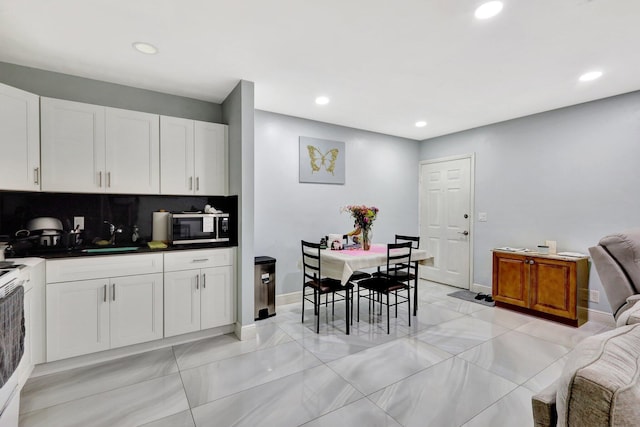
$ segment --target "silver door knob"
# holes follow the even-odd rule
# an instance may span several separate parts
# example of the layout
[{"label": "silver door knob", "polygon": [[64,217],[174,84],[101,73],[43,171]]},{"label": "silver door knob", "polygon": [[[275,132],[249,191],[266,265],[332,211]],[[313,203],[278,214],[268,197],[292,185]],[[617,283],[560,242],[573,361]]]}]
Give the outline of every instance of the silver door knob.
[{"label": "silver door knob", "polygon": [[466,231],[458,232],[458,233],[466,236],[469,235],[469,232],[465,230]]}]

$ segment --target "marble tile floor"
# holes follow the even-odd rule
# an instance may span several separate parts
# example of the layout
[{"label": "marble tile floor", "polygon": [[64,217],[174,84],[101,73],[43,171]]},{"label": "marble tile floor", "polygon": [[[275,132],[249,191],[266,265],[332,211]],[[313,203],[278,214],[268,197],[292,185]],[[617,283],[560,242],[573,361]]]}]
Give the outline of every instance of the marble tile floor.
[{"label": "marble tile floor", "polygon": [[301,303],[277,307],[277,316],[256,323],[257,339],[241,342],[230,334],[31,379],[22,391],[20,427],[53,426],[145,426],[149,427],[214,426],[382,426],[461,426],[466,427],[533,426],[530,398],[557,378],[570,350],[585,337],[609,329],[606,325],[590,322],[577,329],[513,312],[447,297],[454,288],[424,281],[419,284],[419,310],[409,326],[405,307],[391,323],[391,333],[387,336],[385,316],[369,315],[366,305],[361,307],[360,322],[353,325],[351,335],[346,336],[343,303],[336,305],[336,314],[323,308],[319,335],[314,332],[313,309],[305,310],[305,324],[301,323]]}]

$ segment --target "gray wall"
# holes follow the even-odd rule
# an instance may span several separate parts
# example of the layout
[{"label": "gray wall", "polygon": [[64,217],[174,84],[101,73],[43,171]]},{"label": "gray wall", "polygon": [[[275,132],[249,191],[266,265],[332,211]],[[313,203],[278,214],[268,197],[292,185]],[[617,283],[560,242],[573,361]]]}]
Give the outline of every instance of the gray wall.
[{"label": "gray wall", "polygon": [[[474,283],[491,286],[491,249],[500,245],[534,247],[547,239],[558,241],[558,250],[585,252],[604,235],[640,226],[640,92],[627,94],[422,141],[419,157],[423,160],[476,152],[475,198]],[[590,289],[600,290],[600,304],[590,303],[590,309],[611,312],[596,272],[592,265],[590,272]],[[488,212],[488,222],[477,222],[477,212]]]},{"label": "gray wall", "polygon": [[[340,213],[340,207],[350,204],[375,205],[381,209],[373,228],[373,239],[377,242],[390,242],[396,233],[418,235],[418,164],[419,142],[345,127],[256,110],[255,119],[255,254],[276,257],[276,294],[301,291],[300,240],[319,241],[322,236],[331,233],[345,233],[353,229],[353,221],[348,213]],[[346,142],[346,168],[345,185],[299,183],[299,135]]]},{"label": "gray wall", "polygon": [[221,106],[214,103],[141,89],[64,74],[0,62],[0,82],[42,96],[151,113],[211,122],[221,123]]},{"label": "gray wall", "polygon": [[[234,89],[223,103],[222,107],[223,119],[229,126],[229,181],[230,193],[238,195],[238,205],[239,218],[238,231],[237,284],[237,323],[240,327],[254,324],[254,174],[254,83],[242,80]],[[243,340],[242,331],[237,331]]]}]

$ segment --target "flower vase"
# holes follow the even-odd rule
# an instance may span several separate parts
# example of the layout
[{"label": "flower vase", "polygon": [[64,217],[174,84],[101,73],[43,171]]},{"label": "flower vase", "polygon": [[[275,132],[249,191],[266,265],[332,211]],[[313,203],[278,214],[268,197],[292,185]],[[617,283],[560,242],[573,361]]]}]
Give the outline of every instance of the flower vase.
[{"label": "flower vase", "polygon": [[371,234],[370,230],[364,229],[362,231],[362,249],[366,251],[370,250],[371,242]]}]

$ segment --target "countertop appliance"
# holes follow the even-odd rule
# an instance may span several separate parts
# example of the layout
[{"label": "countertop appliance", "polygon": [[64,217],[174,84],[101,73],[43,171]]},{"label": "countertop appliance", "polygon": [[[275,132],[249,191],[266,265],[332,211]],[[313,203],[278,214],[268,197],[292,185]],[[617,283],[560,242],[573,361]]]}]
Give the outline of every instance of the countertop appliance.
[{"label": "countertop appliance", "polygon": [[223,213],[179,212],[181,213],[170,213],[168,221],[168,235],[170,243],[174,245],[179,245],[205,243],[226,242],[230,240],[230,234],[229,213]]},{"label": "countertop appliance", "polygon": [[[0,388],[0,426],[5,427],[18,427],[19,405],[19,393],[18,375],[15,370],[17,363],[14,370],[6,381]],[[17,288],[23,284],[19,271],[22,265],[17,265],[12,262],[4,261],[0,261],[0,302],[2,302]],[[10,342],[5,342],[2,349],[6,349],[13,344]],[[15,333],[11,340],[18,340],[22,338]],[[0,354],[0,357],[4,357],[4,354]]]},{"label": "countertop appliance", "polygon": [[63,229],[62,223],[59,219],[51,217],[39,217],[28,221],[27,224],[27,229],[30,234],[39,234],[39,245],[47,247],[56,246],[60,243],[60,239],[62,235]]}]

